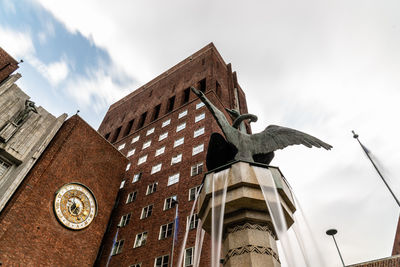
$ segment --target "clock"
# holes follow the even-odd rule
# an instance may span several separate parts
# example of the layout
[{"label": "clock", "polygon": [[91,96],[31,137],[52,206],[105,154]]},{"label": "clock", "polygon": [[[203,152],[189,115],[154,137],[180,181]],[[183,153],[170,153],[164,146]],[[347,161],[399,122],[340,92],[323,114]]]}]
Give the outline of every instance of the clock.
[{"label": "clock", "polygon": [[70,229],[75,230],[79,230],[85,228],[91,224],[97,213],[97,203],[95,198],[93,194],[90,189],[82,184],[78,183],[70,183],[64,185],[55,193],[54,206],[54,211],[57,218],[60,223],[64,226]]}]

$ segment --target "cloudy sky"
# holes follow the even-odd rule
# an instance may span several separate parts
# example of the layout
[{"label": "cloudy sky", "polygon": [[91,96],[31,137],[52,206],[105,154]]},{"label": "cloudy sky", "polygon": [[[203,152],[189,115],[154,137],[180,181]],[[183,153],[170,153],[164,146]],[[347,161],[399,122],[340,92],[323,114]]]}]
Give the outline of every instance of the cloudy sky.
[{"label": "cloudy sky", "polygon": [[18,60],[23,59],[19,72],[23,75],[18,84],[38,103],[57,116],[65,112],[72,116],[78,108],[82,115],[94,128],[98,127],[109,105],[209,43],[214,43],[226,62],[231,62],[238,75],[239,82],[246,93],[250,112],[259,115],[259,121],[253,125],[254,132],[260,131],[270,123],[295,128],[314,135],[334,146],[332,151],[294,147],[278,152],[273,162],[285,175],[300,202],[326,267],[341,265],[332,240],[324,234],[328,228],[336,228],[339,232],[336,237],[346,264],[355,263],[390,256],[399,212],[399,208],[352,137],[351,129],[359,133],[361,140],[374,154],[396,194],[400,196],[400,140],[399,136],[400,92],[400,1],[347,0],[215,1],[127,1],[100,1],[0,0],[0,45]]}]

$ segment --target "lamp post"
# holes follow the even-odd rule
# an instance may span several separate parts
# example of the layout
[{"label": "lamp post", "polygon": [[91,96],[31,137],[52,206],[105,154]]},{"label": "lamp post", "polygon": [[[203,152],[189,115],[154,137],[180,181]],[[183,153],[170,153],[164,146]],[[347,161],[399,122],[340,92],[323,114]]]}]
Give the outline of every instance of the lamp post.
[{"label": "lamp post", "polygon": [[345,265],[341,254],[339,248],[335,239],[334,235],[337,234],[337,230],[335,229],[330,229],[326,231],[326,234],[332,236],[333,239],[337,249],[339,255],[342,263],[343,265],[343,267],[345,267]]}]

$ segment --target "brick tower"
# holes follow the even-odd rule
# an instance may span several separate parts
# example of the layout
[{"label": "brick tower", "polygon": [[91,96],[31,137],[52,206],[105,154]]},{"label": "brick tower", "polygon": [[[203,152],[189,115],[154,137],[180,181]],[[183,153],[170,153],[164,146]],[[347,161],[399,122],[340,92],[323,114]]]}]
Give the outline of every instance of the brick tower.
[{"label": "brick tower", "polygon": [[[98,265],[121,266],[171,266],[171,257],[173,249],[173,266],[177,263],[188,219],[196,190],[201,183],[206,169],[205,159],[209,138],[212,132],[221,132],[211,115],[201,102],[190,90],[190,86],[194,86],[205,93],[208,98],[222,110],[226,108],[240,110],[241,115],[248,112],[245,96],[237,81],[236,73],[232,72],[230,64],[226,64],[212,43],[211,43],[111,106],[97,131],[129,158],[130,162],[127,166],[125,180],[121,185],[119,200],[116,205],[98,256]],[[184,259],[185,266],[190,266],[193,260],[195,238],[197,223],[196,219],[191,222],[189,234],[185,248]],[[204,241],[200,265],[208,267],[210,255],[210,239],[207,235]],[[178,201],[178,227],[173,227],[176,209],[173,199]],[[174,228],[177,230],[177,240],[172,250]],[[248,132],[250,127],[246,125]]]}]

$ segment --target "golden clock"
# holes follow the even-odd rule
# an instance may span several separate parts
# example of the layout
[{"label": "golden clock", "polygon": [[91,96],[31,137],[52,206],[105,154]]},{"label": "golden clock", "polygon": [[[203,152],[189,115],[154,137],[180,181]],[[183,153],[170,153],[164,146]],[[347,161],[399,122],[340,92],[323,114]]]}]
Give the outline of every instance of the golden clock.
[{"label": "golden clock", "polygon": [[70,184],[63,185],[56,193],[54,201],[54,211],[57,218],[61,224],[70,229],[79,230],[89,226],[95,217],[97,213],[97,203],[95,198],[93,194],[90,189],[83,185],[78,183],[68,183]]}]

